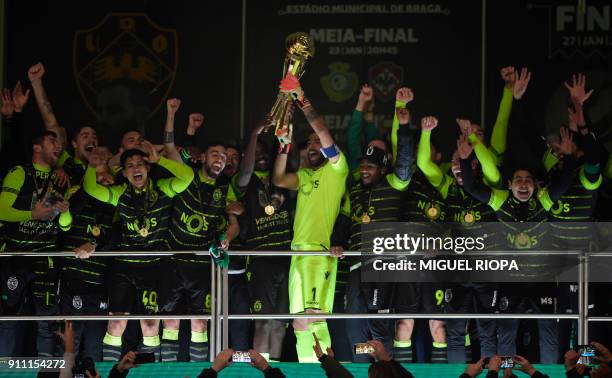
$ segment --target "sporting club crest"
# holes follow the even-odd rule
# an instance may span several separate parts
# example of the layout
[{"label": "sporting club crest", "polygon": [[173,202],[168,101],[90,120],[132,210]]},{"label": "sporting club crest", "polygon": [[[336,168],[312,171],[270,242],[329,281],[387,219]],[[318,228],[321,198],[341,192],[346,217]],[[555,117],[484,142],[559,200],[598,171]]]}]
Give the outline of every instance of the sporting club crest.
[{"label": "sporting club crest", "polygon": [[73,69],[76,82],[83,99],[90,111],[103,121],[111,123],[117,112],[124,112],[126,117],[136,112],[145,112],[145,119],[154,114],[163,103],[174,83],[178,59],[177,34],[175,30],[161,27],[152,21],[145,13],[109,13],[98,24],[89,29],[76,31],[74,39],[73,60]]}]

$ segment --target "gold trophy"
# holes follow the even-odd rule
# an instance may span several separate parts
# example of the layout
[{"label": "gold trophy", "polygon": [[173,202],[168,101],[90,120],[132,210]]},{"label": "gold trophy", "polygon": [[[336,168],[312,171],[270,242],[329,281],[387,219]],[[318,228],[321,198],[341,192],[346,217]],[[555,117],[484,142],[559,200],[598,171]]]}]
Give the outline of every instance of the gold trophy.
[{"label": "gold trophy", "polygon": [[[308,34],[303,32],[299,32],[288,35],[285,42],[287,53],[284,61],[283,78],[289,73],[293,74],[299,80],[305,71],[305,64],[308,59],[314,56],[314,42]],[[275,126],[275,136],[287,134],[287,126],[285,121],[287,117],[288,110],[291,106],[292,100],[291,96],[287,93],[279,92],[275,102],[270,113]]]}]

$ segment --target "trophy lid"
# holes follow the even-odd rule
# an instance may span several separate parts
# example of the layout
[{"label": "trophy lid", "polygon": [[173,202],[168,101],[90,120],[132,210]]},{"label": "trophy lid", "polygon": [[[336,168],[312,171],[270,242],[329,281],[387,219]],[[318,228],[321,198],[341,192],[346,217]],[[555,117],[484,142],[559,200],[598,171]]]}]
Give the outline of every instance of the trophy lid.
[{"label": "trophy lid", "polygon": [[302,56],[307,59],[313,57],[315,52],[314,43],[312,39],[309,34],[302,32],[297,32],[291,34],[287,37],[285,42],[287,51],[290,54],[294,54],[300,56]]}]

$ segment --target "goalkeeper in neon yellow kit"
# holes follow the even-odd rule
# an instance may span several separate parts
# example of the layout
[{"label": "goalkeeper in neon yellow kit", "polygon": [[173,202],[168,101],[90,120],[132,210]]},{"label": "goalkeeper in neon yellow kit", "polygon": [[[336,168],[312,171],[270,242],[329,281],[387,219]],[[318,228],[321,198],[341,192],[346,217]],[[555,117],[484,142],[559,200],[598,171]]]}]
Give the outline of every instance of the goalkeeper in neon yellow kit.
[{"label": "goalkeeper in neon yellow kit", "polygon": [[[338,149],[323,119],[305,97],[298,81],[294,76],[289,74],[281,83],[281,90],[290,93],[298,106],[303,112],[313,131],[309,136],[307,145],[309,168],[301,168],[295,173],[286,173],[287,155],[291,147],[291,135],[279,135],[280,147],[274,169],[273,182],[276,186],[298,191],[294,228],[294,234],[291,246],[293,250],[329,250],[331,233],[340,208],[340,204],[345,188],[345,183],[349,170],[345,156]],[[337,262],[336,257],[318,256],[292,256],[289,278],[290,313],[328,313],[332,310],[336,278]],[[323,350],[332,345],[326,321],[318,321],[303,318],[292,321],[297,341],[297,353],[299,362],[317,362],[313,349],[314,342],[313,333],[317,335]]]}]

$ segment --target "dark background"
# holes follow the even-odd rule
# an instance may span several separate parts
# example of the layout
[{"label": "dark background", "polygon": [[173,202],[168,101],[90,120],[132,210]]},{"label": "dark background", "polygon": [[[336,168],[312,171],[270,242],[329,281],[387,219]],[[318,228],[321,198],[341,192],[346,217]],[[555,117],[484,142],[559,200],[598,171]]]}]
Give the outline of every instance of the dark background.
[{"label": "dark background", "polygon": [[[481,47],[482,1],[473,0],[458,2],[449,0],[414,2],[372,1],[366,3],[386,6],[365,14],[335,13],[329,11],[334,4],[324,2],[256,1],[246,0],[244,108],[244,136],[272,105],[282,73],[285,36],[296,31],[351,29],[355,35],[364,34],[364,29],[411,29],[417,43],[344,42],[316,41],[316,56],[307,63],[303,82],[305,90],[342,144],[344,129],[357,99],[359,85],[373,80],[368,70],[381,63],[393,62],[403,70],[399,84],[414,88],[415,100],[410,106],[416,121],[423,115],[436,114],[441,122],[437,135],[448,157],[457,134],[454,117],[467,117],[481,123]],[[241,139],[241,56],[243,3],[238,0],[200,3],[132,0],[128,1],[38,2],[34,5],[23,1],[8,0],[6,19],[6,85],[12,87],[17,80],[27,83],[27,68],[40,60],[46,67],[45,86],[60,123],[69,129],[79,124],[98,124],[104,137],[104,127],[87,107],[76,84],[73,55],[83,56],[82,46],[75,49],[75,32],[97,26],[108,13],[144,13],[158,26],[176,30],[178,55],[173,83],[167,95],[183,99],[176,121],[179,144],[190,112],[202,112],[206,116],[204,130],[197,135],[200,142],[213,138],[235,141]],[[610,5],[604,1],[588,1],[585,10],[578,9],[579,2],[544,0],[532,1],[499,0],[486,2],[485,127],[493,124],[502,90],[499,69],[505,65],[528,66],[534,73],[526,98],[530,124],[527,129],[510,129],[509,155],[528,156],[540,159],[539,136],[561,125],[566,119],[567,94],[561,83],[576,72],[593,73],[586,84],[596,90],[586,109],[606,143],[610,138],[607,134],[611,119],[612,91],[610,83],[612,40],[610,29]],[[146,121],[147,137],[159,142],[165,114],[165,90],[160,90],[144,99],[148,107]],[[338,90],[345,90],[342,101],[333,101],[323,87],[322,78],[333,78],[330,63],[345,63],[348,73],[335,82]],[[393,101],[377,96],[375,111],[378,127],[388,129],[393,113]],[[588,20],[595,9],[598,23],[581,29],[576,21],[565,22],[563,30],[556,30],[558,7],[566,7],[563,14]],[[378,48],[397,48],[397,54],[378,54],[332,55],[334,48]],[[33,100],[28,104],[26,124],[30,127],[42,126]],[[592,37],[607,38],[597,46],[577,46],[575,39]],[[300,138],[308,130],[301,114],[295,120]],[[425,12],[397,12],[397,6],[420,6]],[[337,1],[336,5],[366,4],[362,2]],[[106,30],[106,40],[112,40],[113,32]],[[311,6],[308,11],[294,5]]]},{"label": "dark background", "polygon": [[[503,66],[529,67],[534,74],[525,99],[529,122],[523,126],[511,121],[506,162],[539,161],[543,146],[539,138],[565,123],[568,98],[562,83],[578,72],[589,73],[587,87],[596,90],[585,109],[600,138],[610,148],[612,116],[612,39],[609,0],[586,0],[586,9],[580,9],[576,0],[486,0],[486,65],[481,65],[483,0],[403,1],[337,1],[333,4],[322,1],[264,1],[246,0],[246,30],[242,29],[243,1],[210,2],[123,0],[94,0],[78,2],[6,0],[5,26],[6,32],[5,84],[12,88],[17,80],[27,83],[27,68],[40,60],[46,66],[45,85],[59,122],[69,130],[82,123],[100,126],[99,136],[109,139],[97,117],[86,105],[75,80],[74,56],[86,57],[80,47],[75,50],[75,33],[80,30],[94,28],[110,13],[142,13],[160,27],[176,30],[178,58],[173,65],[175,76],[167,95],[183,100],[176,121],[178,143],[190,112],[205,113],[205,127],[198,135],[199,144],[215,137],[237,142],[273,104],[282,72],[285,36],[296,31],[349,30],[362,35],[365,29],[411,29],[417,43],[381,43],[316,41],[316,56],[307,63],[303,84],[313,103],[327,119],[330,127],[342,145],[343,131],[357,99],[359,85],[372,81],[371,68],[390,63],[402,68],[397,83],[413,88],[416,97],[410,108],[416,122],[421,116],[434,114],[442,121],[435,135],[443,146],[446,158],[450,157],[457,133],[454,117],[468,117],[490,128],[494,124],[503,84],[498,73]],[[159,143],[164,120],[166,87],[142,99],[147,106],[146,133],[149,139]],[[370,4],[392,6],[422,6],[424,13],[385,13],[376,11],[356,14],[317,12],[312,9],[335,5]],[[378,127],[388,129],[393,113],[393,100],[377,96],[375,111]],[[25,140],[30,130],[43,127],[32,96],[26,109],[25,130],[11,130]],[[29,146],[14,142],[3,129],[2,166],[10,165],[6,157],[28,154]],[[388,50],[376,54],[334,55],[334,49],[383,47]],[[333,79],[342,100],[333,101],[322,83],[323,78]],[[485,71],[485,119],[481,120],[481,74]],[[302,117],[296,116],[298,135],[302,137],[308,129]],[[311,11],[286,12],[296,5],[311,5]],[[346,70],[340,75],[329,66],[340,62]],[[571,19],[558,28],[558,13]],[[241,100],[241,76],[244,69],[244,109]],[[105,29],[104,41],[112,41],[114,33]],[[414,332],[428,334],[425,322]],[[286,350],[293,352],[292,339],[288,336]],[[244,42],[246,52],[243,67],[241,49]],[[587,19],[583,29],[575,19]],[[244,128],[241,134],[241,112],[244,116]],[[588,25],[595,17],[600,23]],[[148,34],[135,34],[145,39]]]}]

